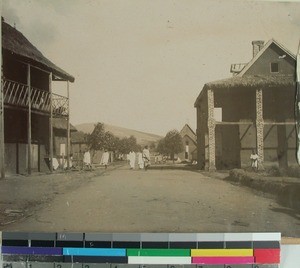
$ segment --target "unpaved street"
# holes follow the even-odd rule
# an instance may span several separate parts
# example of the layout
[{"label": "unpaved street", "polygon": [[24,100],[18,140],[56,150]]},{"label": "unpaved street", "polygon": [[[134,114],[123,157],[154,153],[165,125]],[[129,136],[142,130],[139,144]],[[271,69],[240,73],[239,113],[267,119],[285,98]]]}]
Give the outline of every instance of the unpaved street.
[{"label": "unpaved street", "polygon": [[295,213],[278,205],[274,200],[263,196],[249,189],[234,185],[215,178],[205,176],[205,173],[181,170],[129,170],[126,166],[115,169],[109,169],[101,175],[91,178],[79,187],[71,191],[57,195],[53,200],[45,204],[29,218],[13,224],[5,226],[2,230],[29,231],[34,231],[103,232],[238,232],[277,231],[282,232],[282,236],[300,236],[300,217]]}]

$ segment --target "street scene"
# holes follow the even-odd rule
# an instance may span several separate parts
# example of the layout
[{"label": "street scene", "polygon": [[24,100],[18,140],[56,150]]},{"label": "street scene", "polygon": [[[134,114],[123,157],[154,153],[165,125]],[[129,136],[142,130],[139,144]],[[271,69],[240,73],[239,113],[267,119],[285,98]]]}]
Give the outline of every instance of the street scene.
[{"label": "street scene", "polygon": [[[37,186],[37,190],[44,190],[44,194],[33,194],[29,187],[15,188],[18,197],[12,199],[20,202],[17,207],[13,204],[5,204],[12,207],[11,215],[15,210],[25,214],[21,219],[0,227],[4,230],[31,231],[45,231],[49,232],[60,231],[79,232],[83,229],[87,232],[204,232],[250,232],[281,231],[283,236],[290,237],[298,237],[300,233],[300,218],[298,214],[289,209],[278,204],[272,196],[227,182],[222,179],[226,174],[212,175],[208,173],[185,170],[164,170],[151,168],[147,171],[135,170],[130,170],[128,166],[120,165],[86,173],[74,174],[74,181],[62,180],[60,173],[51,179],[40,177],[33,179],[42,181],[42,185]],[[32,196],[30,205],[35,209],[27,210],[21,202],[28,198],[21,193]],[[5,219],[9,219],[9,213]],[[10,220],[14,219],[12,214]]]},{"label": "street scene", "polygon": [[299,69],[300,49],[300,3],[293,2],[193,0],[186,2],[174,0],[160,1],[94,1],[72,0],[61,1],[3,0],[1,16],[2,70],[0,98],[0,231],[84,232],[281,232],[284,238],[300,238],[300,158],[299,133],[300,111],[299,76],[295,75]]}]

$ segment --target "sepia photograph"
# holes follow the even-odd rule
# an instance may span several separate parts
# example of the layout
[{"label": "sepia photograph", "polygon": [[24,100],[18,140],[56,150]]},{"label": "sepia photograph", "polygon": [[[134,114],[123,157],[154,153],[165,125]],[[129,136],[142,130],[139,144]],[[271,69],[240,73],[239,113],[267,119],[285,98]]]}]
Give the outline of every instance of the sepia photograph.
[{"label": "sepia photograph", "polygon": [[285,238],[300,238],[300,59],[300,10],[300,1],[178,0],[2,0],[1,20],[2,64],[0,106],[0,231],[33,232],[164,233],[222,233],[279,232]]}]

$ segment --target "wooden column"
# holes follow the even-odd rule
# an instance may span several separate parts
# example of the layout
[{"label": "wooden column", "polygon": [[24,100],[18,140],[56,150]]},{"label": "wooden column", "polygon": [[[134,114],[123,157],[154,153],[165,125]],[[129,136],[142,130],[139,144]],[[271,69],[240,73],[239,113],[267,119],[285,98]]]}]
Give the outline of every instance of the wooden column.
[{"label": "wooden column", "polygon": [[49,84],[50,102],[50,110],[49,127],[49,156],[50,172],[53,172],[53,107],[52,103],[53,99],[52,92],[52,73],[50,73],[49,76]]},{"label": "wooden column", "polygon": [[41,148],[40,140],[38,143],[38,172],[41,172],[41,160],[40,162],[41,158],[40,160],[41,156],[41,151],[40,146]]},{"label": "wooden column", "polygon": [[214,93],[212,90],[208,89],[207,93],[208,105],[208,131],[209,147],[208,151],[209,161],[209,165],[208,167],[209,171],[215,171],[216,169],[216,165],[215,160],[216,156],[215,154],[216,150],[215,145],[215,129],[214,110]]},{"label": "wooden column", "polygon": [[67,81],[67,93],[68,103],[67,114],[68,112],[67,117],[67,149],[66,147],[67,155],[67,167],[69,170],[70,166],[70,115],[69,98],[69,81]]},{"label": "wooden column", "polygon": [[[0,172],[1,178],[5,178],[5,152],[4,133],[4,103],[3,84],[3,68],[2,61],[3,63],[2,54],[2,49],[0,49],[0,59],[1,73],[0,92]],[[0,34],[1,48],[2,46],[2,20],[0,23]]]},{"label": "wooden column", "polygon": [[28,97],[27,95],[28,104],[28,108],[27,127],[27,134],[28,140],[27,138],[28,150],[28,156],[27,154],[28,159],[27,163],[28,169],[27,168],[28,174],[31,174],[31,153],[32,155],[31,148],[31,108],[31,71],[30,64],[28,64],[27,67],[27,89]]},{"label": "wooden column", "polygon": [[263,170],[264,156],[264,130],[263,111],[263,94],[262,89],[257,89],[256,92],[256,145],[258,157],[258,168],[259,170]]}]

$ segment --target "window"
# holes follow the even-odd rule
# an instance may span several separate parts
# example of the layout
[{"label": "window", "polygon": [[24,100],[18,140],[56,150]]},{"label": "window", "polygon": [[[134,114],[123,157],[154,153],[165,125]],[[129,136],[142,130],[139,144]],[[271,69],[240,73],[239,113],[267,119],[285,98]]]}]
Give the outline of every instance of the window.
[{"label": "window", "polygon": [[222,122],[222,107],[215,107],[214,110],[214,119],[219,122]]},{"label": "window", "polygon": [[187,139],[186,144],[187,145],[189,145],[189,141]]},{"label": "window", "polygon": [[65,157],[66,153],[66,144],[60,144],[60,155],[64,155]]},{"label": "window", "polygon": [[274,62],[272,63],[271,64],[271,73],[278,73],[279,71],[279,64]]}]

